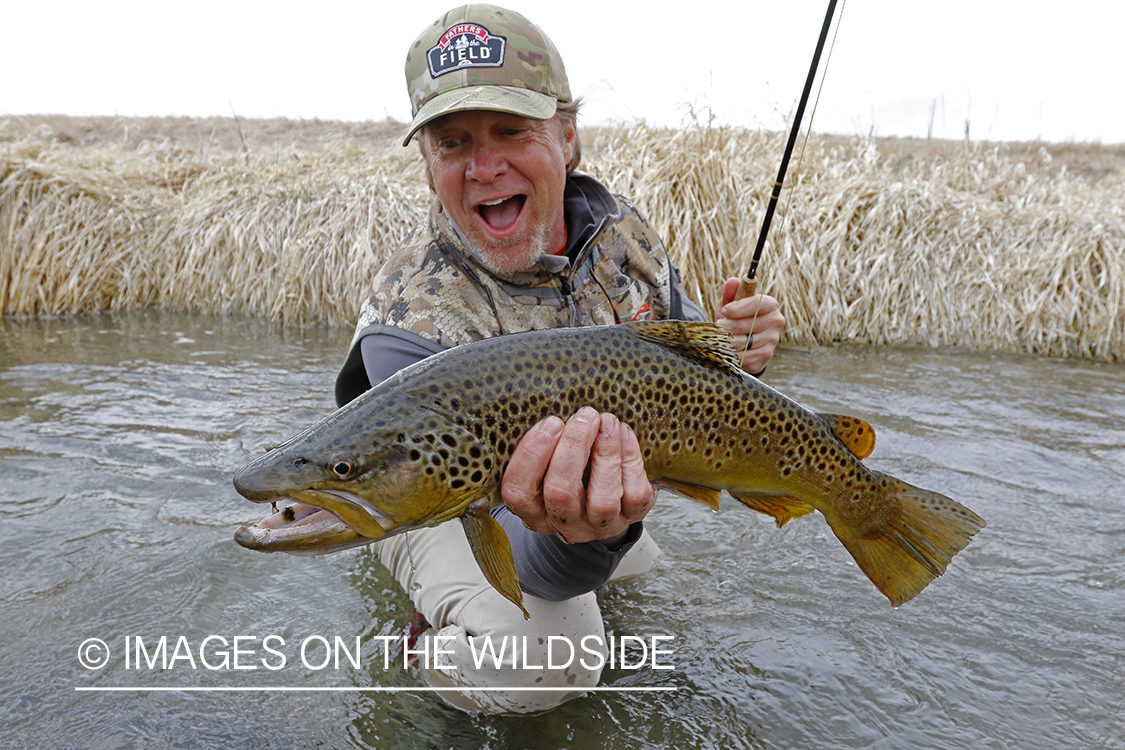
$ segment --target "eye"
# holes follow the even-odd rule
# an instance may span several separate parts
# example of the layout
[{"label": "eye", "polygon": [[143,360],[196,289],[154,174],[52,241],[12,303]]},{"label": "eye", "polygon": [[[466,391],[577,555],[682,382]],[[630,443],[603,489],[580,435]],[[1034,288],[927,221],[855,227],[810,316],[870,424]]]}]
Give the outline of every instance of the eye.
[{"label": "eye", "polygon": [[330,473],[337,479],[344,480],[352,478],[355,474],[357,470],[357,463],[355,459],[349,456],[337,456],[329,460],[327,467]]}]

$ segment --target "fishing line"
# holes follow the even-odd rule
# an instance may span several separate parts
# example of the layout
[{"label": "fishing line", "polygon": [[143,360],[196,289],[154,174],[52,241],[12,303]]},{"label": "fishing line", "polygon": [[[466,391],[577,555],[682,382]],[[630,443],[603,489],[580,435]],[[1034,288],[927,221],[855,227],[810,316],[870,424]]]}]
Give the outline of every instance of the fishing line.
[{"label": "fishing line", "polygon": [[412,555],[412,551],[409,540],[409,532],[404,532],[404,541],[407,551],[412,575],[417,572],[417,570],[414,559]]}]

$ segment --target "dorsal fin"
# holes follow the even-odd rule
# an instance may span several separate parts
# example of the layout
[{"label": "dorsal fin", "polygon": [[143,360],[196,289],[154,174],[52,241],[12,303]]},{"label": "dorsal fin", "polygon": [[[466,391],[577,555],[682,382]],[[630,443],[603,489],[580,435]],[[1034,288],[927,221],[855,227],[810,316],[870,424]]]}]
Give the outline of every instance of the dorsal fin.
[{"label": "dorsal fin", "polygon": [[627,322],[620,324],[639,337],[665,347],[701,365],[733,374],[741,377],[743,372],[738,357],[731,344],[731,335],[727,329],[709,322],[670,321]]},{"label": "dorsal fin", "polygon": [[834,436],[858,458],[863,459],[871,454],[875,445],[875,432],[872,426],[860,418],[836,414],[821,414],[832,426]]}]

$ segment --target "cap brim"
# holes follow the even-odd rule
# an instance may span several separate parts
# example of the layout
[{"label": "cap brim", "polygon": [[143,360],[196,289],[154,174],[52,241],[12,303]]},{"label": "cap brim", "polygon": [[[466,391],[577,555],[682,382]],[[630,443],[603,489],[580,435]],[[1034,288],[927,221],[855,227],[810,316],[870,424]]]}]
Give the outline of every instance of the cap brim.
[{"label": "cap brim", "polygon": [[417,131],[433,120],[453,112],[477,110],[498,111],[538,120],[547,120],[556,113],[558,103],[555,97],[528,89],[493,85],[481,85],[462,88],[440,94],[424,104],[413,118],[402,145],[407,146]]}]

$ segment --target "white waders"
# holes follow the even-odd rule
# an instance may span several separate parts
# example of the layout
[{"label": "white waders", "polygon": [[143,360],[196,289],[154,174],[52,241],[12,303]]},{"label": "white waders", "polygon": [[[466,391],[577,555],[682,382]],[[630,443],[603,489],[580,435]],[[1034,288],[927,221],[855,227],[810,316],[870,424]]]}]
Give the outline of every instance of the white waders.
[{"label": "white waders", "polygon": [[[393,537],[373,545],[378,557],[412,599],[416,608],[432,626],[417,642],[424,680],[432,687],[491,688],[487,691],[439,691],[439,696],[462,710],[496,713],[531,713],[545,711],[582,694],[597,683],[608,654],[603,623],[594,591],[557,603],[524,594],[524,604],[533,619],[525,620],[520,609],[499,594],[485,579],[470,550],[460,523],[448,522],[438,526],[409,532],[409,551],[406,534]],[[661,552],[646,530],[621,562],[611,581],[650,570]],[[564,689],[558,690],[519,690],[527,687]]]}]

